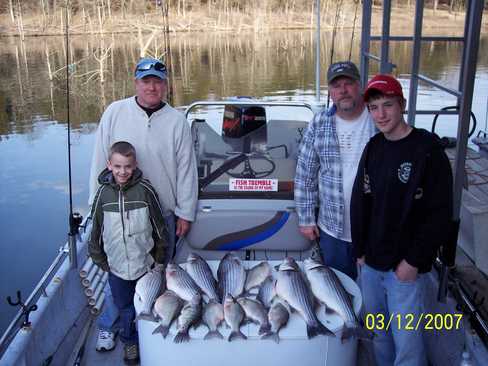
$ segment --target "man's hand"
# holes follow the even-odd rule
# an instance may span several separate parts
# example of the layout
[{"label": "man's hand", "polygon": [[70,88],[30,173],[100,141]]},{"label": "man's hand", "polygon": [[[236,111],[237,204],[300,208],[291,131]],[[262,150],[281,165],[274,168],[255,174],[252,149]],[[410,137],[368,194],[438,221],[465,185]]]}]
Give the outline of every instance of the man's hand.
[{"label": "man's hand", "polygon": [[403,282],[412,282],[416,280],[418,272],[418,269],[415,267],[410,265],[406,260],[402,260],[395,270],[395,273],[398,279],[399,280]]},{"label": "man's hand", "polygon": [[357,258],[357,264],[361,266],[363,266],[365,263],[365,256],[361,256],[363,257]]},{"label": "man's hand", "polygon": [[305,237],[310,240],[312,241],[317,239],[318,237],[319,239],[319,231],[317,226],[315,225],[311,226],[299,226],[300,233]]},{"label": "man's hand", "polygon": [[177,222],[176,223],[176,235],[179,237],[184,237],[189,231],[191,226],[191,222],[181,218],[178,218]]}]

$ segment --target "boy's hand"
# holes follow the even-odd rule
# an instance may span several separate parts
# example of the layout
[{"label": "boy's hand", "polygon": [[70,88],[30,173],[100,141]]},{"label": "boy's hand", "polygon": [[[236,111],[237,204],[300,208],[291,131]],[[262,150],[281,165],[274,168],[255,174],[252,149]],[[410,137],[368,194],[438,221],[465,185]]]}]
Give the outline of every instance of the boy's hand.
[{"label": "boy's hand", "polygon": [[418,268],[411,266],[404,258],[397,267],[395,271],[395,273],[398,279],[399,280],[403,282],[412,282],[416,280],[418,272]]},{"label": "boy's hand", "polygon": [[110,266],[109,268],[108,262],[104,262],[98,265],[104,272],[109,272],[110,270]]},{"label": "boy's hand", "polygon": [[176,225],[176,234],[178,237],[182,237],[184,236],[189,232],[191,224],[190,222],[184,219],[180,218],[178,218]]}]

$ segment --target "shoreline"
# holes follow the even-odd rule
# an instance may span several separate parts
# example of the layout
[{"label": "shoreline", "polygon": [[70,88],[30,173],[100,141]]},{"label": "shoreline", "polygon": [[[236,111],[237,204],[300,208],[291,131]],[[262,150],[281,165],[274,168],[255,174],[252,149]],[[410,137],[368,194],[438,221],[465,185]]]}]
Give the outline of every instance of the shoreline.
[{"label": "shoreline", "polygon": [[[75,36],[83,35],[100,36],[115,34],[139,33],[144,34],[157,34],[164,33],[167,28],[170,34],[177,34],[201,32],[216,33],[269,33],[277,31],[311,30],[315,28],[315,20],[307,13],[294,12],[290,14],[283,20],[282,14],[268,14],[256,16],[243,12],[232,12],[223,23],[220,14],[209,15],[200,11],[188,11],[183,18],[171,12],[167,20],[160,13],[136,14],[128,18],[120,14],[115,14],[104,20],[99,19],[98,25],[94,25],[89,16],[72,16],[70,25],[69,34]],[[61,12],[56,18],[61,24],[54,24],[42,25],[38,23],[42,21],[39,16],[24,16],[14,24],[7,14],[0,15],[0,37],[30,37],[63,36],[65,32]],[[464,12],[450,12],[446,9],[437,9],[435,13],[430,9],[424,9],[424,18],[423,35],[440,35],[455,34],[464,31]],[[361,9],[359,8],[357,17],[354,21],[354,7],[349,4],[340,13],[340,18],[335,26],[327,21],[336,14],[331,14],[332,10],[321,15],[321,27],[322,31],[361,29]],[[391,27],[394,34],[409,33],[413,32],[414,9],[400,6],[392,9]],[[381,8],[373,7],[372,32],[381,32]],[[482,29],[488,29],[488,16],[484,16],[482,25]],[[193,22],[196,17],[198,23]]]}]

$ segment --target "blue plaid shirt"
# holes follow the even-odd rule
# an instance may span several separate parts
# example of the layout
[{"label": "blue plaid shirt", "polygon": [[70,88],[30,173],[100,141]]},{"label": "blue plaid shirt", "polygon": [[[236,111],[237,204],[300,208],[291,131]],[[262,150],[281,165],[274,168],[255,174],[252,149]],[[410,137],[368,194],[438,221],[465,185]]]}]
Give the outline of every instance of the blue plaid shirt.
[{"label": "blue plaid shirt", "polygon": [[[344,202],[342,176],[342,169],[339,143],[336,130],[335,117],[336,109],[334,105],[329,109],[324,109],[316,114],[310,123],[303,137],[300,145],[295,178],[294,198],[300,226],[311,226],[317,224],[315,213],[317,206],[319,207],[318,225],[326,229],[336,237],[341,237],[344,229]],[[372,126],[372,135],[374,132],[374,126]]]}]

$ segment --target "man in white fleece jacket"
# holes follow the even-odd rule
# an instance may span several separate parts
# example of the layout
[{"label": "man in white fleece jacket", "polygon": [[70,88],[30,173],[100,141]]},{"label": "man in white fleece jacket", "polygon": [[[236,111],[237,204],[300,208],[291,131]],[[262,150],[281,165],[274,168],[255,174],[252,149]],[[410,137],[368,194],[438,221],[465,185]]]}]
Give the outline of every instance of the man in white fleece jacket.
[{"label": "man in white fleece jacket", "polygon": [[[198,182],[196,163],[193,147],[190,128],[184,116],[165,102],[167,95],[167,69],[161,61],[150,58],[142,58],[135,68],[135,82],[136,96],[114,102],[104,112],[97,130],[94,152],[91,166],[89,203],[90,207],[98,188],[98,176],[105,167],[109,157],[110,147],[117,141],[127,141],[134,146],[138,156],[138,167],[143,171],[144,177],[150,181],[157,192],[163,208],[165,219],[170,236],[165,263],[172,258],[175,248],[175,236],[185,236],[190,229],[190,223],[194,220],[197,202]],[[97,351],[109,351],[115,348],[118,312],[113,302],[111,294],[107,292],[104,310],[97,322],[99,330],[96,346]]]},{"label": "man in white fleece jacket", "polygon": [[[190,224],[194,220],[197,202],[198,178],[190,128],[184,116],[166,102],[168,84],[166,67],[161,61],[151,58],[142,58],[135,68],[135,82],[136,96],[113,102],[103,113],[96,135],[96,139],[90,174],[90,193],[89,204],[91,205],[98,186],[97,177],[106,165],[109,155],[110,146],[117,141],[127,141],[134,146],[138,154],[138,166],[156,189],[167,218],[168,230],[172,236],[171,226],[176,226],[176,236],[185,236],[190,229]],[[173,254],[174,246],[174,238],[170,238],[172,248],[168,248],[169,260]]]}]

